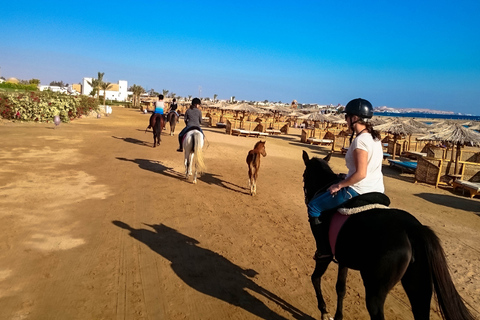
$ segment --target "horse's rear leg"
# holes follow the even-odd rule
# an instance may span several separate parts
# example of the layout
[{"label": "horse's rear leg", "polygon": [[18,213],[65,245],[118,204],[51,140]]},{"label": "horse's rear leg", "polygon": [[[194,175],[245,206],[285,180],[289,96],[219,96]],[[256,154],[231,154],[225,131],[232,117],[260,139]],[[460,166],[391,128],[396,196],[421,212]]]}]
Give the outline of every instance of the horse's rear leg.
[{"label": "horse's rear leg", "polygon": [[325,259],[317,259],[316,262],[315,269],[311,277],[311,280],[316,294],[317,300],[318,309],[320,310],[321,314],[322,320],[330,320],[331,318],[327,310],[325,301],[324,300],[321,289],[321,279],[331,261],[330,257]]},{"label": "horse's rear leg", "polygon": [[372,320],[384,320],[384,306],[386,297],[389,291],[403,278],[411,259],[411,248],[409,243],[405,242],[403,249],[399,249],[385,256],[379,261],[372,260],[369,267],[367,267],[361,270],[361,274],[364,283],[366,295],[366,306]]},{"label": "horse's rear leg", "polygon": [[194,164],[195,166],[193,169],[193,178],[192,183],[195,184],[197,183],[197,165],[196,163]]},{"label": "horse's rear leg", "polygon": [[254,193],[254,187],[255,183],[254,179],[254,175],[253,171],[254,169],[250,163],[248,167],[249,168],[248,172],[249,178],[248,182],[250,190],[250,193],[253,197]]},{"label": "horse's rear leg", "polygon": [[426,260],[419,254],[414,263],[411,263],[401,281],[403,287],[409,299],[415,319],[418,320],[430,319],[430,307],[432,295],[432,289],[433,285],[431,281],[431,276],[428,270],[428,265]]}]

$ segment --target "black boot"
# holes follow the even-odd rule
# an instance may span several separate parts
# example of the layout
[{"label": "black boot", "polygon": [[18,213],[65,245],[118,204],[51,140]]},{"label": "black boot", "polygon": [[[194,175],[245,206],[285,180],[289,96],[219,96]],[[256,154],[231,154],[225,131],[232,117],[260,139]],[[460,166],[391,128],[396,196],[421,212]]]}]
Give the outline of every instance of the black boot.
[{"label": "black boot", "polygon": [[329,224],[320,217],[310,217],[309,219],[312,232],[314,236],[316,243],[317,250],[316,251],[313,258],[314,260],[323,259],[332,259],[333,257],[330,246],[329,239]]}]

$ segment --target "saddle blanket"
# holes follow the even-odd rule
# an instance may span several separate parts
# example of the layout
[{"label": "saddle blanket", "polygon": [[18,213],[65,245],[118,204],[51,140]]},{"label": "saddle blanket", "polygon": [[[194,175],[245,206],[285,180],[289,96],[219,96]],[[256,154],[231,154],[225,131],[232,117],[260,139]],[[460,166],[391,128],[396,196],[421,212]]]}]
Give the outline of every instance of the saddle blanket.
[{"label": "saddle blanket", "polygon": [[389,209],[386,205],[380,204],[369,204],[360,207],[348,208],[339,208],[333,215],[330,222],[329,231],[329,241],[332,253],[335,257],[335,248],[338,235],[340,231],[344,224],[351,215],[376,208]]}]

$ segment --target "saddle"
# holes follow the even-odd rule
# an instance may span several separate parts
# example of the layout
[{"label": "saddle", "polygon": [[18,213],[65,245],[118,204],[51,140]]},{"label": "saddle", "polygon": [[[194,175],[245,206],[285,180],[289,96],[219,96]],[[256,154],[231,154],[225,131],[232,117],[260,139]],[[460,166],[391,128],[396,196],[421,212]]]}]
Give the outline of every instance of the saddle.
[{"label": "saddle", "polygon": [[195,126],[190,126],[192,127],[187,127],[186,130],[181,137],[182,145],[187,133],[192,130],[196,130],[202,132],[203,136],[204,135],[200,128],[201,127]]},{"label": "saddle", "polygon": [[347,201],[338,208],[330,210],[327,214],[331,217],[330,220],[328,238],[332,254],[335,255],[335,246],[338,235],[342,227],[351,215],[364,211],[376,208],[387,208],[390,204],[390,199],[385,194],[377,192],[373,192],[360,195]]},{"label": "saddle", "polygon": [[149,127],[148,125],[147,129],[151,129],[151,128],[155,127],[155,125],[158,118],[158,121],[161,121],[161,117],[162,119],[163,117],[164,116],[159,113],[154,113],[150,118]]}]

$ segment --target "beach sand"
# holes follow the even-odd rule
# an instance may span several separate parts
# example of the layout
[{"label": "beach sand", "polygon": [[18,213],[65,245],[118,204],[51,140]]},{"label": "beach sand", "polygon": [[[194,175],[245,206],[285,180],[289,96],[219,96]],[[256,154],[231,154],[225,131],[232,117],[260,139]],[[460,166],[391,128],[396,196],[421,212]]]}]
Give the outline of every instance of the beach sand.
[{"label": "beach sand", "polygon": [[[329,149],[300,143],[300,130],[292,129],[290,134],[266,138],[267,157],[262,158],[256,197],[248,195],[246,155],[258,139],[229,136],[219,129],[205,128],[207,143],[205,154],[207,170],[196,186],[184,180],[183,154],[175,151],[178,145],[177,136],[162,135],[161,147],[152,148],[152,132],[145,133],[149,116],[132,109],[114,108],[110,117],[80,119],[54,129],[54,124],[16,123],[4,121],[0,123],[0,290],[0,319],[311,319],[320,317],[310,277],[314,267],[314,242],[309,228],[303,194],[303,172],[302,149],[312,156],[325,156]],[[392,202],[391,206],[408,211],[435,231],[443,244],[457,290],[472,307],[475,317],[480,318],[480,197],[471,198],[451,189],[413,183],[413,174],[404,174],[384,163],[386,192]],[[364,289],[359,272],[350,270],[344,309],[345,319],[367,319],[368,315],[365,305]],[[408,301],[399,283],[388,296],[385,307],[386,319],[413,319]],[[337,266],[332,263],[324,277],[323,290],[330,312],[335,312],[335,286]],[[346,172],[343,155],[335,155],[330,162],[335,172]],[[441,319],[436,302],[432,302],[432,319]],[[176,133],[184,126],[182,121]]]}]

